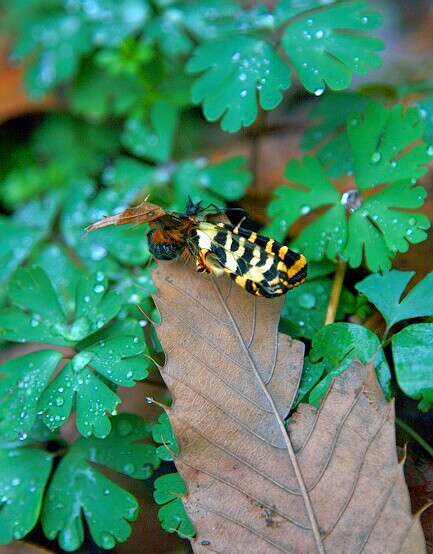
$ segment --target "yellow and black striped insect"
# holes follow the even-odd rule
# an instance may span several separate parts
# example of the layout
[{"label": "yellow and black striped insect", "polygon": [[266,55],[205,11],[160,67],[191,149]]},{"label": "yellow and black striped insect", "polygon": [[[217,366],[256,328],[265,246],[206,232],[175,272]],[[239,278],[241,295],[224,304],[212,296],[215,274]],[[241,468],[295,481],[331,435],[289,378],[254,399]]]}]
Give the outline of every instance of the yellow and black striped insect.
[{"label": "yellow and black striped insect", "polygon": [[272,239],[233,225],[208,221],[205,214],[207,208],[201,208],[201,202],[195,204],[189,200],[184,214],[171,213],[159,220],[159,226],[148,233],[149,249],[156,259],[172,260],[182,256],[194,256],[197,271],[215,275],[228,274],[234,282],[253,295],[267,297],[273,297],[285,294],[288,290],[301,284],[305,281],[307,270],[307,262],[305,257]]}]

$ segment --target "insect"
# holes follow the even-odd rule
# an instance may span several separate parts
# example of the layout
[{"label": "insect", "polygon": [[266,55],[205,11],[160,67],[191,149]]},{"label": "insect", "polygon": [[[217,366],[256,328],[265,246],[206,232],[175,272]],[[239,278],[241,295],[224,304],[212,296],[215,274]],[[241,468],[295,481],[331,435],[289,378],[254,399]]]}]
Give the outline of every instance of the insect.
[{"label": "insect", "polygon": [[191,256],[195,259],[197,272],[216,275],[228,274],[233,281],[251,294],[270,298],[284,294],[290,289],[300,285],[305,281],[307,270],[307,262],[304,256],[291,250],[286,246],[274,240],[237,226],[224,223],[208,221],[206,217],[207,208],[202,207],[202,202],[195,203],[189,198],[184,214],[172,213],[159,220],[160,226],[148,232],[149,248],[154,257],[161,260],[171,260]]}]

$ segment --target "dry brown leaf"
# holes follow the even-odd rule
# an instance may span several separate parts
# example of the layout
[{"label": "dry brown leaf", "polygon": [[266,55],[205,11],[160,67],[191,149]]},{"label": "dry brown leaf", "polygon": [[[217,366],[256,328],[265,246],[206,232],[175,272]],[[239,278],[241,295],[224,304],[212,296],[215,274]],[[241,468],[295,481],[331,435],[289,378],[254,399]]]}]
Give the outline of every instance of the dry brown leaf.
[{"label": "dry brown leaf", "polygon": [[137,225],[153,221],[166,215],[168,213],[161,207],[143,200],[143,202],[135,207],[125,209],[124,211],[116,215],[107,217],[89,226],[85,230],[86,232],[83,238],[87,237],[88,234],[93,231],[107,226],[116,225],[134,224]]},{"label": "dry brown leaf", "polygon": [[357,362],[335,380],[320,409],[302,404],[291,422],[289,433],[285,432],[284,421],[295,397],[303,362],[303,344],[277,332],[282,299],[261,299],[248,294],[226,278],[210,279],[179,263],[159,262],[152,276],[159,292],[154,298],[162,316],[157,331],[168,358],[162,374],[173,396],[173,406],[167,411],[181,449],[175,464],[189,489],[183,503],[198,533],[192,544],[195,553],[215,552],[219,554],[342,553],[425,553],[425,544],[418,516],[412,517],[409,497],[403,474],[403,465],[397,461],[393,404],[386,403],[373,371]]}]

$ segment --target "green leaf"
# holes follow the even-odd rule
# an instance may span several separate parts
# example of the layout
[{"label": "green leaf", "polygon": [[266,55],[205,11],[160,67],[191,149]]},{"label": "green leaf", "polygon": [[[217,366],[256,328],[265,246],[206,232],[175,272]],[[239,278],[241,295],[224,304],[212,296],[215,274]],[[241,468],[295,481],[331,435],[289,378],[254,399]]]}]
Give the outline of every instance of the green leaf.
[{"label": "green leaf", "polygon": [[150,121],[148,125],[140,119],[135,117],[128,119],[125,124],[125,129],[122,135],[122,142],[125,148],[135,155],[156,162],[162,163],[168,161],[172,154],[174,140],[178,122],[178,109],[173,105],[163,100],[155,102],[152,106],[149,117]]},{"label": "green leaf", "polygon": [[375,305],[377,309],[381,312],[389,329],[396,323],[403,320],[418,317],[429,316],[433,316],[433,272],[429,273],[425,278],[414,287],[401,299],[402,296],[415,272],[405,272],[393,270],[380,275],[370,275],[354,287],[367,297],[369,301]]},{"label": "green leaf", "polygon": [[3,376],[0,380],[0,436],[5,440],[26,439],[36,420],[38,398],[44,389],[62,357],[62,353],[52,350],[41,350],[19,357],[8,360],[0,366],[0,372]]},{"label": "green leaf", "polygon": [[304,365],[298,390],[296,400],[294,404],[293,408],[296,408],[301,402],[308,403],[308,394],[320,380],[323,375],[325,371],[325,364],[322,362],[313,363],[307,356],[304,360]]},{"label": "green leaf", "polygon": [[354,113],[363,111],[370,100],[367,96],[352,92],[346,91],[337,94],[329,93],[323,97],[309,115],[310,125],[304,134],[300,145],[305,151],[320,146],[315,155],[326,169],[326,173],[332,177],[353,172],[353,158],[346,131],[346,120]]},{"label": "green leaf", "polygon": [[181,497],[187,494],[186,485],[177,472],[161,476],[156,479],[154,484],[155,488],[154,497],[156,503],[163,506],[158,510],[158,518],[163,529],[170,533],[176,532],[181,538],[195,536],[195,530],[185,511]]},{"label": "green leaf", "polygon": [[179,163],[174,178],[175,203],[173,209],[183,212],[188,196],[195,202],[202,200],[204,205],[214,203],[220,208],[222,201],[231,201],[239,199],[244,195],[247,187],[251,182],[252,175],[247,168],[247,159],[242,156],[234,156],[215,164],[209,164],[204,158],[193,161],[183,161]]},{"label": "green leaf", "polygon": [[80,9],[72,13],[61,4],[54,5],[49,12],[39,9],[32,12],[27,24],[18,26],[18,39],[12,51],[12,58],[16,61],[30,57],[30,63],[25,78],[26,89],[33,98],[41,97],[49,90],[74,76],[78,69],[81,58],[96,46],[113,46],[120,43],[125,37],[139,30],[146,20],[148,13],[148,3],[144,0],[103,0],[95,0],[90,10]]},{"label": "green leaf", "polygon": [[[368,104],[365,118],[358,114],[350,116],[348,122],[348,131],[354,162],[355,180],[360,190],[352,189],[340,194],[326,176],[324,166],[316,159],[306,155],[301,161],[293,160],[287,164],[285,176],[296,185],[278,187],[275,192],[276,199],[270,203],[268,212],[272,220],[267,229],[267,233],[282,241],[294,221],[316,209],[322,208],[319,215],[304,227],[292,246],[303,252],[310,260],[319,261],[326,257],[333,260],[338,256],[349,262],[350,267],[359,267],[364,257],[370,271],[388,270],[397,252],[407,252],[410,243],[418,243],[425,240],[430,223],[425,215],[410,211],[422,206],[427,192],[421,187],[417,186],[415,177],[425,173],[425,168],[419,166],[429,160],[424,143],[405,151],[422,132],[417,111],[409,110],[403,114],[401,107],[396,106],[391,111],[378,104]],[[372,148],[371,137],[375,137],[375,150],[367,162],[365,152]],[[384,184],[388,186],[374,190],[373,194],[368,189]]]},{"label": "green leaf", "polygon": [[175,58],[189,53],[194,45],[193,41],[189,38],[184,28],[184,16],[180,9],[174,9],[166,10],[152,18],[146,29],[146,38],[155,43],[161,52],[166,56]]},{"label": "green leaf", "polygon": [[289,24],[284,31],[281,42],[285,52],[293,64],[305,88],[317,95],[321,95],[327,86],[334,90],[341,90],[350,86],[353,73],[364,75],[371,69],[376,69],[381,66],[382,60],[375,52],[383,50],[384,46],[381,40],[363,33],[376,28],[381,24],[381,16],[376,12],[367,10],[368,4],[358,2],[348,3],[343,2],[304,16]]},{"label": "green leaf", "polygon": [[39,402],[39,410],[43,411],[43,420],[49,429],[54,429],[62,425],[70,415],[75,401],[77,414],[76,423],[78,431],[84,436],[94,435],[100,438],[107,436],[110,431],[110,419],[106,413],[113,413],[121,400],[98,375],[117,385],[131,387],[135,385],[135,381],[144,379],[148,375],[147,368],[148,364],[146,360],[139,356],[145,349],[143,340],[136,336],[115,336],[106,340],[102,340],[77,354],[73,358],[50,383],[42,395]]},{"label": "green leaf", "polygon": [[102,177],[103,183],[109,187],[127,190],[129,194],[136,196],[140,195],[145,196],[151,192],[155,179],[155,175],[158,171],[157,169],[140,161],[127,157],[122,156],[115,159],[112,165],[108,166],[104,171]]},{"label": "green leaf", "polygon": [[116,542],[123,542],[131,535],[130,521],[135,521],[138,514],[138,504],[135,498],[102,474],[89,461],[104,465],[131,477],[142,479],[148,477],[159,464],[153,446],[136,442],[149,435],[149,427],[138,416],[123,414],[112,419],[113,425],[110,435],[103,440],[92,438],[86,439],[80,438],[72,446],[57,468],[50,483],[43,507],[42,524],[44,532],[51,541],[58,537],[60,547],[68,551],[79,549],[84,539],[84,529],[81,512],[83,513],[93,539],[98,546],[106,549],[113,548]]},{"label": "green leaf", "polygon": [[431,158],[427,152],[427,146],[423,143],[413,145],[422,136],[425,128],[417,108],[410,108],[403,112],[403,105],[395,105],[391,110],[378,103],[372,103],[367,106],[363,115],[354,117],[350,120],[347,129],[349,139],[353,153],[356,182],[359,189],[364,190],[387,182],[421,177],[428,169],[422,165],[427,164]]},{"label": "green leaf", "polygon": [[61,307],[52,285],[45,272],[40,268],[35,266],[29,269],[18,269],[11,280],[8,289],[10,298],[15,307],[0,311],[0,333],[8,340],[19,342],[41,342],[63,346],[71,346],[98,330],[117,314],[121,306],[120,296],[114,292],[106,294],[107,280],[101,272],[88,276],[84,276],[79,279],[76,286],[74,320],[72,324],[68,326],[68,319]]},{"label": "green leaf", "polygon": [[9,450],[0,450],[0,544],[8,544],[14,539],[21,539],[32,530],[38,520],[44,491],[52,467],[52,455],[38,448],[18,448]]},{"label": "green leaf", "polygon": [[32,259],[33,264],[43,268],[51,283],[61,306],[65,313],[69,313],[73,310],[75,289],[79,278],[84,275],[82,268],[78,268],[71,259],[64,248],[56,244],[51,243],[44,246]]},{"label": "green leaf", "polygon": [[410,243],[415,244],[424,241],[427,237],[425,230],[430,227],[430,221],[424,214],[407,211],[421,207],[427,194],[424,188],[406,180],[393,183],[363,201],[362,206],[351,215],[348,225],[348,239],[341,256],[353,267],[358,267],[361,263],[364,255],[367,265],[371,271],[385,271],[391,268],[391,260],[397,252],[407,252]]},{"label": "green leaf", "polygon": [[[304,337],[311,340],[315,334],[324,324],[332,286],[332,281],[329,279],[318,279],[313,281],[309,280],[300,287],[293,289],[287,293],[281,315],[280,330],[294,338]],[[347,312],[347,297],[352,295],[344,288],[337,311],[336,318],[337,321],[343,319]]]},{"label": "green leaf", "polygon": [[173,429],[166,413],[164,413],[158,417],[158,423],[153,426],[152,433],[153,439],[156,443],[163,444],[156,449],[158,457],[164,461],[169,461],[173,460],[173,455],[177,456],[179,449],[177,441],[174,435]]},{"label": "green leaf", "polygon": [[0,250],[2,258],[2,262],[0,266],[0,282],[5,282],[12,273],[23,261],[29,257],[32,251],[38,244],[48,233],[53,221],[56,211],[58,203],[58,197],[53,195],[46,198],[30,202],[19,209],[10,217],[0,216]]},{"label": "green leaf", "polygon": [[[276,7],[274,12],[274,16],[278,25],[280,25],[286,21],[304,12],[323,5],[324,4],[323,0],[280,0]],[[325,3],[331,3],[335,0],[330,0]]]},{"label": "green leaf", "polygon": [[134,191],[104,189],[96,195],[96,187],[89,181],[79,181],[72,187],[66,200],[61,220],[61,231],[66,244],[76,252],[87,267],[103,271],[110,278],[115,278],[123,265],[144,265],[149,258],[149,254],[145,234],[141,228],[130,229],[128,226],[108,227],[91,234],[83,241],[84,228],[101,219],[106,215],[121,212],[134,200]]},{"label": "green leaf", "polygon": [[425,125],[424,139],[430,146],[428,152],[431,156],[433,153],[433,95],[424,98],[414,104],[420,111],[420,115]]},{"label": "green leaf", "polygon": [[416,324],[407,327],[392,337],[392,349],[397,381],[400,388],[406,395],[412,398],[420,400],[418,407],[421,411],[426,412],[433,407],[433,323],[427,324]]},{"label": "green leaf", "polygon": [[320,401],[326,393],[333,379],[345,370],[356,357],[361,363],[366,364],[372,361],[378,377],[379,382],[386,398],[390,399],[392,395],[391,380],[391,373],[379,341],[376,335],[368,329],[359,325],[348,323],[335,323],[322,327],[315,336],[312,343],[312,348],[309,355],[310,361],[314,363],[323,363],[325,367],[325,377],[310,391],[308,402],[315,405],[319,405]]},{"label": "green leaf", "polygon": [[193,103],[202,103],[205,117],[212,122],[222,117],[221,126],[224,131],[236,132],[243,126],[249,126],[255,121],[258,112],[257,95],[261,107],[266,110],[274,109],[282,100],[282,90],[289,88],[291,77],[289,68],[268,42],[245,36],[237,36],[213,42],[206,43],[196,48],[186,67],[189,73],[203,73],[194,83],[191,90]]},{"label": "green leaf", "polygon": [[347,227],[345,210],[340,201],[341,195],[333,186],[326,176],[324,170],[319,161],[310,156],[304,156],[302,160],[292,160],[288,162],[285,171],[286,178],[295,183],[296,187],[290,185],[277,188],[275,192],[275,199],[270,202],[268,211],[273,223],[267,227],[267,233],[279,240],[283,240],[293,222],[314,210],[323,206],[333,206],[307,227],[302,230],[293,245],[304,253],[308,259],[319,261],[323,259],[325,255],[331,259],[336,257],[346,240],[347,234]]},{"label": "green leaf", "polygon": [[[37,159],[56,165],[65,177],[74,176],[86,176],[98,174],[102,168],[106,159],[114,154],[119,147],[119,131],[114,124],[104,126],[89,123],[85,121],[74,119],[70,116],[65,114],[53,114],[46,117],[33,133],[31,141],[31,147]],[[82,141],[85,135],[86,140]]]},{"label": "green leaf", "polygon": [[73,111],[95,121],[103,120],[111,116],[124,116],[129,114],[139,104],[147,93],[142,81],[138,76],[127,74],[113,75],[104,68],[98,67],[91,61],[84,65],[68,91],[70,105]]}]

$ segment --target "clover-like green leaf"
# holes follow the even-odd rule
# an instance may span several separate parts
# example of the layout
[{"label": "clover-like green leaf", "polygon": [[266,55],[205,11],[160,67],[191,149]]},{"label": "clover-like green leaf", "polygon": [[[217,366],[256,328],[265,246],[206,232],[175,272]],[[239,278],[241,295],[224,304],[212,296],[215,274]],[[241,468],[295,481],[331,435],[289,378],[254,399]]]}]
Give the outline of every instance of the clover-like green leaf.
[{"label": "clover-like green leaf", "polygon": [[43,268],[51,283],[61,306],[65,313],[69,313],[73,310],[75,291],[78,279],[83,275],[83,270],[74,263],[67,253],[64,247],[52,243],[46,245],[40,250],[36,254],[32,259],[33,264]]},{"label": "clover-like green leaf", "polygon": [[407,294],[401,299],[402,296],[415,272],[405,272],[392,270],[381,275],[370,275],[354,287],[367,297],[370,302],[373,303],[383,316],[386,322],[388,331],[396,322],[417,317],[429,316],[433,316],[433,272],[430,273]]},{"label": "clover-like green leaf", "polygon": [[332,259],[340,252],[347,236],[347,224],[344,206],[341,205],[341,197],[338,191],[331,183],[326,176],[323,168],[318,160],[310,156],[305,156],[301,161],[295,160],[288,162],[284,175],[298,186],[283,186],[276,189],[275,198],[269,205],[268,212],[273,221],[267,228],[267,233],[279,240],[284,238],[293,222],[314,210],[323,206],[330,206],[332,207],[301,232],[295,241],[294,246],[301,249],[309,259],[318,261],[323,259],[325,255]]},{"label": "clover-like green leaf", "polygon": [[367,96],[353,92],[346,91],[336,94],[330,93],[325,95],[311,112],[309,116],[311,124],[302,137],[301,145],[304,150],[309,150],[320,146],[315,155],[326,169],[326,173],[331,177],[335,177],[353,172],[353,157],[346,131],[346,121],[351,114],[363,111],[370,100]]},{"label": "clover-like green leaf", "polygon": [[41,350],[19,357],[8,360],[0,366],[0,372],[3,376],[0,380],[0,434],[3,440],[23,440],[27,437],[35,422],[38,409],[37,403],[40,395],[44,389],[62,357],[62,353],[52,350]]},{"label": "clover-like green leaf", "polygon": [[136,117],[129,118],[125,124],[125,129],[122,135],[122,143],[129,151],[135,155],[160,163],[168,161],[171,157],[178,120],[178,111],[177,107],[165,101],[161,100],[153,104],[150,111],[149,124]]},{"label": "clover-like green leaf", "polygon": [[[324,4],[323,0],[280,0],[277,5],[274,11],[274,16],[278,25],[280,25],[286,21],[302,13],[321,6]],[[325,3],[331,3],[335,0],[331,0]]]},{"label": "clover-like green leaf", "polygon": [[67,551],[77,550],[84,540],[83,512],[93,539],[98,546],[106,549],[113,548],[116,542],[124,542],[132,532],[128,522],[135,520],[138,514],[138,504],[135,498],[106,477],[88,462],[94,462],[106,466],[131,477],[142,479],[149,477],[154,469],[159,465],[154,446],[137,442],[149,436],[149,426],[136,415],[123,414],[111,419],[113,423],[111,434],[103,440],[92,438],[80,438],[72,446],[57,468],[51,481],[45,498],[42,515],[42,526],[47,537],[52,540],[58,537],[60,546]]},{"label": "clover-like green leaf", "polygon": [[423,143],[415,144],[417,140],[421,138],[425,129],[420,116],[418,109],[412,107],[403,112],[403,106],[398,104],[389,109],[378,103],[370,103],[362,116],[357,115],[349,120],[347,131],[353,154],[354,168],[358,189],[363,190],[385,183],[398,180],[418,178],[427,172],[427,168],[423,165],[429,162],[431,158],[427,151],[427,145]]},{"label": "clover-like green leaf", "polygon": [[[365,117],[358,114],[350,115],[347,125],[355,171],[355,180],[358,188],[339,193],[326,176],[324,166],[316,159],[305,155],[302,161],[292,160],[287,164],[285,176],[296,185],[278,187],[275,192],[276,199],[270,203],[268,212],[273,220],[267,228],[269,233],[283,240],[294,220],[321,207],[321,213],[303,229],[292,245],[301,251],[310,259],[319,261],[326,256],[332,260],[339,256],[348,261],[351,267],[359,267],[364,257],[369,268],[373,271],[390,269],[390,260],[399,252],[407,251],[410,243],[419,243],[427,237],[425,230],[431,226],[427,217],[414,211],[422,205],[426,195],[425,189],[416,185],[416,177],[423,174],[426,168],[420,166],[428,161],[429,157],[425,144],[413,145],[423,131],[418,110],[408,110],[404,114],[399,106],[389,110],[379,104],[368,104]],[[373,148],[373,142],[376,148],[367,160],[364,152]],[[387,186],[370,193],[371,189],[380,185]]]},{"label": "clover-like green leaf", "polygon": [[192,86],[192,99],[194,103],[202,103],[205,117],[212,122],[220,118],[222,129],[231,132],[236,132],[243,126],[249,126],[255,121],[258,111],[258,101],[264,110],[274,109],[282,100],[282,91],[290,87],[291,73],[288,66],[267,41],[245,36],[236,36],[204,44],[197,47],[187,65],[187,71],[194,74],[201,73]]},{"label": "clover-like green leaf", "polygon": [[73,13],[60,3],[51,4],[49,12],[42,6],[35,6],[28,15],[25,25],[18,24],[18,37],[11,54],[12,58],[16,61],[29,57],[31,61],[25,77],[26,88],[32,97],[37,98],[44,95],[48,90],[70,78],[76,73],[81,58],[93,49],[96,44],[100,46],[112,46],[118,44],[127,36],[132,34],[144,24],[148,15],[149,7],[146,0],[95,0],[90,9],[78,9]]},{"label": "clover-like green leaf", "polygon": [[110,431],[110,419],[106,413],[113,413],[121,400],[98,375],[117,385],[131,387],[135,385],[135,381],[143,379],[148,375],[147,368],[148,364],[146,360],[139,356],[145,349],[143,339],[138,336],[121,335],[112,337],[89,346],[77,354],[73,358],[47,386],[39,401],[39,408],[43,413],[43,420],[49,429],[54,429],[62,425],[70,415],[75,401],[77,414],[76,419],[77,428],[84,437],[93,434],[97,437],[104,438]]},{"label": "clover-like green leaf", "polygon": [[137,75],[125,74],[114,75],[105,69],[90,61],[85,64],[68,91],[70,104],[73,111],[95,121],[103,120],[111,116],[124,116],[129,114],[135,107],[139,106],[146,93],[142,80]]},{"label": "clover-like green leaf", "polygon": [[384,49],[383,41],[363,33],[378,27],[381,23],[381,17],[377,12],[369,11],[367,4],[355,2],[351,3],[342,2],[341,4],[333,5],[313,13],[306,14],[288,25],[285,30],[282,37],[282,45],[287,55],[292,62],[305,88],[317,95],[321,95],[327,86],[334,90],[340,90],[346,88],[350,85],[353,74],[366,74],[369,70],[379,68],[382,62],[380,57],[375,52]]},{"label": "clover-like green leaf", "polygon": [[154,484],[155,488],[154,497],[156,503],[163,506],[158,510],[158,518],[163,529],[170,533],[176,532],[181,538],[195,536],[195,530],[185,511],[181,497],[187,494],[186,485],[178,473],[173,473],[161,476],[156,479]]},{"label": "clover-like green leaf", "polygon": [[320,401],[326,393],[333,379],[347,368],[355,357],[365,364],[372,362],[375,368],[379,382],[386,398],[390,398],[392,394],[390,370],[379,341],[376,335],[368,329],[359,325],[348,323],[334,323],[321,328],[314,338],[309,356],[311,363],[323,363],[325,367],[325,376],[311,391],[308,398],[308,402],[315,405],[319,405]]},{"label": "clover-like green leaf", "polygon": [[177,441],[174,435],[173,429],[166,413],[164,413],[158,417],[158,423],[153,426],[152,431],[153,440],[158,443],[163,445],[158,447],[156,451],[159,458],[164,461],[170,461],[173,459],[173,455],[177,456],[179,449]]},{"label": "clover-like green leaf", "polygon": [[[318,279],[314,280],[308,280],[302,287],[298,287],[288,292],[286,296],[281,315],[280,330],[294,338],[304,337],[311,340],[315,334],[324,324],[332,286],[332,281],[329,279]],[[336,315],[336,321],[340,320],[344,318],[346,314],[350,312],[351,299],[352,294],[344,288],[342,294]]]},{"label": "clover-like green leaf", "polygon": [[428,151],[429,155],[433,155],[433,95],[429,95],[416,102],[414,105],[419,109],[421,117],[425,125],[424,140],[430,145]]},{"label": "clover-like green leaf", "polygon": [[106,293],[107,281],[102,273],[81,277],[76,283],[74,321],[69,326],[67,316],[61,307],[51,283],[46,274],[41,268],[35,266],[29,269],[18,269],[11,280],[8,289],[9,295],[15,307],[5,309],[0,312],[0,333],[8,340],[19,342],[33,341],[66,346],[71,346],[88,336],[103,326],[119,312],[121,305],[120,296],[114,292]]},{"label": "clover-like green leaf", "polygon": [[242,156],[234,156],[215,164],[209,164],[204,158],[193,161],[184,161],[180,162],[174,177],[174,184],[175,200],[173,209],[183,212],[188,196],[194,201],[203,201],[204,205],[214,203],[219,207],[222,201],[232,201],[240,198],[244,195],[246,187],[251,183],[252,175],[247,168],[247,159]]},{"label": "clover-like green leaf", "polygon": [[407,252],[410,243],[414,244],[424,241],[427,237],[426,229],[430,228],[430,222],[426,215],[405,210],[421,207],[426,196],[425,188],[416,185],[413,181],[406,180],[393,183],[373,196],[367,198],[359,209],[353,212],[348,222],[348,239],[341,257],[347,260],[352,267],[359,267],[364,256],[368,266],[372,271],[387,270],[391,267],[390,258],[394,257],[397,252]]},{"label": "clover-like green leaf", "polygon": [[145,234],[141,228],[131,229],[126,226],[113,226],[101,229],[96,233],[92,233],[83,241],[83,231],[85,227],[101,219],[106,215],[121,212],[133,201],[136,191],[106,189],[97,194],[95,185],[89,181],[80,181],[71,189],[66,200],[61,220],[61,228],[64,240],[79,256],[85,265],[91,269],[101,270],[110,277],[115,277],[119,270],[121,265],[144,265],[149,258],[149,254]]},{"label": "clover-like green leaf", "polygon": [[406,395],[412,398],[420,400],[418,407],[420,410],[425,412],[433,407],[433,323],[427,323],[425,324],[417,324],[408,326],[392,337],[392,349],[397,381],[400,388]]},{"label": "clover-like green leaf", "polygon": [[8,544],[14,539],[21,539],[33,529],[39,517],[43,495],[51,469],[53,455],[36,448],[23,447],[7,450],[0,450],[0,544]]},{"label": "clover-like green leaf", "polygon": [[20,263],[27,259],[33,250],[46,235],[50,228],[54,218],[58,205],[59,199],[57,195],[51,195],[43,199],[33,201],[26,204],[19,209],[11,217],[0,216],[0,249],[2,260],[0,267],[0,282],[5,282]]},{"label": "clover-like green leaf", "polygon": [[115,159],[112,165],[108,166],[104,171],[102,177],[104,184],[110,187],[123,190],[128,190],[128,193],[136,196],[141,195],[145,196],[150,193],[152,185],[158,180],[156,175],[159,171],[153,167],[142,162],[126,156],[122,156]]},{"label": "clover-like green leaf", "polygon": [[320,380],[324,373],[326,367],[324,362],[312,362],[307,356],[304,360],[304,364],[300,382],[294,407],[295,409],[299,403],[308,403],[308,394]]}]

